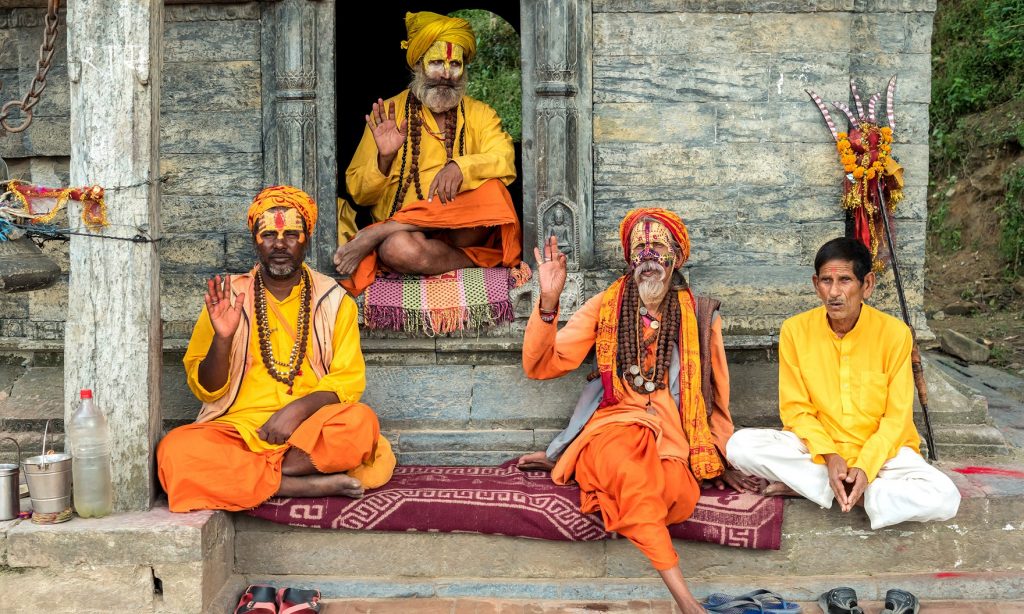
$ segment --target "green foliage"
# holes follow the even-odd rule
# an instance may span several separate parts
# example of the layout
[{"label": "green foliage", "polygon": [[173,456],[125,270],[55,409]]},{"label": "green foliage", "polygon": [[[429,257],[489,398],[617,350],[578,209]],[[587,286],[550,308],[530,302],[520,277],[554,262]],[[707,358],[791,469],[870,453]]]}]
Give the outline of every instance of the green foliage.
[{"label": "green foliage", "polygon": [[1008,262],[1007,271],[1012,278],[1024,274],[1024,166],[1018,166],[1009,171],[1004,177],[1006,187],[1005,200],[997,209],[1000,219],[1001,234],[1000,241],[1000,250]]},{"label": "green foliage", "polygon": [[[946,193],[946,188],[942,188],[942,192],[935,197],[934,204],[930,209],[928,222],[932,236],[937,239],[942,250],[949,252],[955,252],[963,249],[962,231],[960,227],[952,224],[949,219],[950,207],[950,200]],[[951,186],[955,184],[956,178],[950,177],[946,186]]]},{"label": "green foliage", "polygon": [[477,40],[477,54],[468,68],[469,74],[468,95],[488,103],[501,118],[504,128],[517,143],[521,140],[522,126],[522,110],[520,55],[520,39],[518,33],[507,21],[486,10],[468,9],[454,12],[450,15],[470,21]]},{"label": "green foliage", "polygon": [[990,108],[1007,101],[1024,97],[1024,0],[952,0],[940,3],[936,16],[932,53],[933,68],[931,122],[938,135],[946,135],[954,131],[958,119],[964,115]]}]

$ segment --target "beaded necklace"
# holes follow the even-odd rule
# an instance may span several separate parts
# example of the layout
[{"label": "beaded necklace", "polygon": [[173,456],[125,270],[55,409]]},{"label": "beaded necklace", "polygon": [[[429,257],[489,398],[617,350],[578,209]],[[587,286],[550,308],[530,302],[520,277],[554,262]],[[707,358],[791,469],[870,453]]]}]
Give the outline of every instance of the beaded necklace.
[{"label": "beaded necklace", "polygon": [[[289,395],[293,394],[293,383],[296,376],[301,375],[301,366],[305,355],[308,338],[311,308],[311,281],[307,270],[303,266],[301,281],[301,302],[297,325],[298,338],[292,348],[288,361],[284,362],[276,360],[271,342],[271,331],[268,318],[266,292],[261,268],[257,272],[254,288],[257,329],[261,354],[264,365],[272,378],[287,385]],[[285,372],[277,367],[288,367]]]},{"label": "beaded necklace", "polygon": [[[408,132],[402,147],[402,153],[398,181],[399,187],[395,194],[388,217],[392,217],[400,209],[410,185],[414,184],[418,200],[424,200],[419,175],[419,160],[421,133],[424,131],[431,136],[440,140],[437,134],[430,130],[423,118],[423,105],[410,90],[405,105],[405,117],[409,119]],[[465,104],[463,98],[458,105],[445,113],[446,122],[443,141],[448,162],[453,159],[454,145],[457,140],[460,157],[465,155]],[[463,124],[456,139],[455,130],[458,120],[459,110],[463,117]],[[405,175],[409,154],[410,142],[412,146],[412,160],[409,164],[409,174]]]},{"label": "beaded necklace", "polygon": [[[670,366],[673,340],[678,340],[679,314],[678,298],[675,291],[670,290],[661,305],[662,320],[654,320],[651,325],[653,334],[644,339],[642,318],[648,314],[648,309],[639,305],[639,294],[634,280],[630,279],[620,316],[620,329],[618,359],[619,365],[630,365],[624,369],[622,376],[636,392],[648,395],[667,386],[667,374]],[[648,370],[643,369],[643,359],[650,345],[656,345],[656,355],[655,364]]]}]

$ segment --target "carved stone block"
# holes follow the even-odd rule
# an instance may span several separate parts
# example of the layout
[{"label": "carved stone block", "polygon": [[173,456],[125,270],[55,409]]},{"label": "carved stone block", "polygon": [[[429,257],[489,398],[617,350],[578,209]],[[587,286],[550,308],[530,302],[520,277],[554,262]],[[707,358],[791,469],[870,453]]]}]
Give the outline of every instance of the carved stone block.
[{"label": "carved stone block", "polygon": [[[560,297],[559,310],[559,321],[565,321],[584,304],[584,279],[582,273],[570,272],[567,276],[566,284]],[[539,297],[539,285],[535,276],[530,282],[518,288],[511,290],[510,296],[517,318],[528,318],[532,312],[534,306]]]},{"label": "carved stone block", "polygon": [[555,197],[543,201],[538,208],[538,227],[537,246],[543,246],[549,237],[556,236],[560,250],[567,255],[567,266],[570,271],[578,271],[580,267],[580,250],[579,209],[577,205],[570,200],[560,197]]}]

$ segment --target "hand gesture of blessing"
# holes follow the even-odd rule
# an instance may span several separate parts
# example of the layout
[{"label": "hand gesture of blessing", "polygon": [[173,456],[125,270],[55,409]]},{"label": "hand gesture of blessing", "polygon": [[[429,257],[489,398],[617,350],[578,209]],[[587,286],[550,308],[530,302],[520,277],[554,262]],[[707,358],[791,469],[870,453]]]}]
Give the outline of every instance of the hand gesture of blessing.
[{"label": "hand gesture of blessing", "polygon": [[540,307],[545,310],[554,310],[557,306],[567,278],[567,256],[559,250],[557,237],[550,236],[544,246],[544,255],[535,246],[534,253],[537,264],[538,280],[540,287]]},{"label": "hand gesture of blessing", "polygon": [[230,276],[226,276],[223,280],[219,274],[207,281],[207,291],[204,297],[205,304],[212,324],[217,337],[226,338],[232,338],[240,322],[242,305],[245,297],[245,293],[238,294],[235,299],[235,305],[231,306],[230,293]]},{"label": "hand gesture of blessing", "polygon": [[379,157],[386,159],[393,158],[401,147],[406,138],[408,122],[408,118],[404,119],[399,127],[396,122],[396,107],[393,99],[386,107],[383,99],[379,98],[377,102],[373,104],[372,111],[365,118],[378,149]]}]

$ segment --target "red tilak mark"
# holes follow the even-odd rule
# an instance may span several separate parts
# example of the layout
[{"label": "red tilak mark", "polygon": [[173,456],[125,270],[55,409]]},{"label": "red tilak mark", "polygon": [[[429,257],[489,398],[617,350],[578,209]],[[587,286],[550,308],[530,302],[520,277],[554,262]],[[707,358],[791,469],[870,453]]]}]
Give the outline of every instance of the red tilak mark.
[{"label": "red tilak mark", "polygon": [[274,222],[276,231],[277,230],[279,231],[285,228],[285,220],[283,212],[279,211],[275,213]]},{"label": "red tilak mark", "polygon": [[991,467],[987,467],[969,466],[970,467],[955,468],[954,471],[966,475],[989,475],[1024,479],[1024,472],[1015,470],[1003,469]]},{"label": "red tilak mark", "polygon": [[960,577],[965,574],[954,572],[940,572],[933,575],[937,579],[942,579]]},{"label": "red tilak mark", "polygon": [[446,42],[446,59],[450,61],[452,57],[453,45],[451,42]]}]

